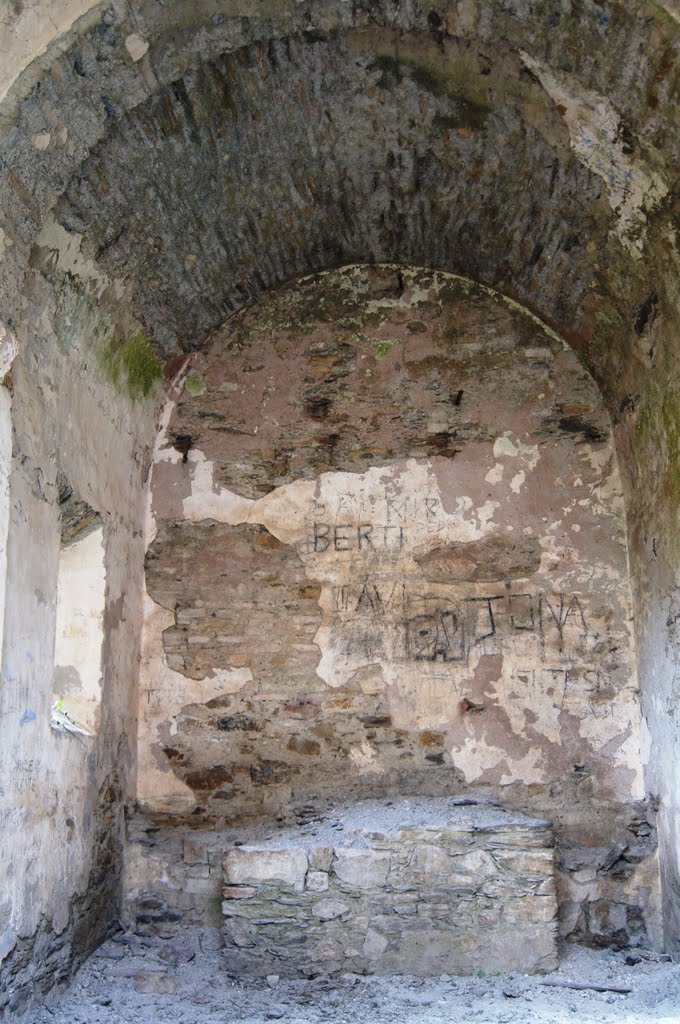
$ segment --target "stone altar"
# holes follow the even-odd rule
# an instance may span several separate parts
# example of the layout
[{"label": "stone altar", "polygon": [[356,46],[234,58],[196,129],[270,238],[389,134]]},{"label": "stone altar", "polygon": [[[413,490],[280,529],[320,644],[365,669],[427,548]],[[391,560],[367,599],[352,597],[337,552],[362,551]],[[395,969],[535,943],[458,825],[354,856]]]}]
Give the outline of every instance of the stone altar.
[{"label": "stone altar", "polygon": [[529,974],[553,970],[557,964],[557,908],[554,877],[553,837],[550,824],[489,805],[444,797],[362,802],[335,808],[329,814],[263,840],[255,838],[226,850],[223,860],[224,883],[223,904],[226,967],[237,974],[303,976],[349,972],[427,976],[518,971]]}]

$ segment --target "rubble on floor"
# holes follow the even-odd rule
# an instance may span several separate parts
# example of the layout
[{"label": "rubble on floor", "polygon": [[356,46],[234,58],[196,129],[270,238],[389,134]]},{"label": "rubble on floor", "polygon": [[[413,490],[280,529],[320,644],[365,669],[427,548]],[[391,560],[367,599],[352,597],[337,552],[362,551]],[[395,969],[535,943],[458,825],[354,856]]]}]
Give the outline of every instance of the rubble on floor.
[{"label": "rubble on floor", "polygon": [[[121,932],[103,945],[81,970],[67,994],[30,1012],[24,1024],[199,1024],[261,1024],[278,1019],[294,1024],[346,1024],[349,1020],[401,1024],[567,1024],[677,1024],[680,1005],[680,965],[659,954],[566,947],[557,970],[549,975],[528,977],[518,972],[488,976],[481,970],[469,978],[444,975],[434,978],[357,976],[349,973],[336,978],[284,979],[274,975],[264,979],[238,979],[226,971],[218,929],[188,929],[170,940]],[[565,985],[595,984],[614,991],[578,990]]]}]

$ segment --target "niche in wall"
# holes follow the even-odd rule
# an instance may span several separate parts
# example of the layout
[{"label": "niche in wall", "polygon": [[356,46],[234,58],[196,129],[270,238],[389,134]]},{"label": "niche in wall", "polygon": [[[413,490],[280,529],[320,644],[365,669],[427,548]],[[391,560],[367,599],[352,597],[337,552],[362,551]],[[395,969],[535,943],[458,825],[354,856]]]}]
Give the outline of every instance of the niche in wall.
[{"label": "niche in wall", "polygon": [[[256,817],[304,821],[339,800],[460,795],[493,801],[552,821],[557,839],[561,932],[600,942],[642,940],[657,929],[655,840],[643,802],[637,685],[623,495],[609,417],[595,383],[566,343],[513,303],[471,282],[429,270],[390,266],[354,266],[293,282],[232,319],[192,361],[155,462],[152,485],[153,539],[146,558],[147,612],[140,695],[138,795],[142,808],[219,826]],[[611,858],[626,848],[624,867],[610,872]]]},{"label": "niche in wall", "polygon": [[153,496],[157,533],[147,557],[147,591],[167,613],[157,639],[170,675],[154,674],[143,688],[140,708],[142,765],[140,777],[154,807],[171,771],[208,813],[230,817],[284,810],[293,803],[380,792],[448,793],[479,785],[541,799],[541,813],[594,800],[629,800],[641,796],[637,699],[622,493],[610,424],[597,387],[566,344],[503,298],[448,275],[393,267],[352,268],[302,280],[233,319],[193,361],[154,473]]},{"label": "niche in wall", "polygon": [[89,732],[97,731],[101,698],[101,664],[106,580],[103,526],[100,515],[77,496],[65,478],[59,478],[62,523],[59,565],[54,668],[54,701],[71,722]]}]

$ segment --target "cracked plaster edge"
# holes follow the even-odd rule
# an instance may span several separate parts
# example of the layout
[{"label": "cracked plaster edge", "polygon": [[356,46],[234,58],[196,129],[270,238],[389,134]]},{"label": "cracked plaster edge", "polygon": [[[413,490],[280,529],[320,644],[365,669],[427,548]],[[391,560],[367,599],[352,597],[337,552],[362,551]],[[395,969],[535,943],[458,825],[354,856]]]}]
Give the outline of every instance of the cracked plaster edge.
[{"label": "cracked plaster edge", "polygon": [[[231,525],[250,524],[263,526],[283,543],[292,544],[298,537],[298,530],[292,530],[293,536],[282,534],[270,520],[272,513],[276,519],[281,515],[276,490],[262,499],[249,499],[218,485],[215,480],[214,465],[200,449],[191,449],[187,459],[191,464],[191,493],[184,499],[183,510],[188,521],[198,522],[213,519]],[[516,460],[531,473],[540,458],[537,446],[525,444],[519,436],[514,439],[507,430],[496,439],[493,452],[495,458]],[[566,341],[523,307],[490,288],[483,287],[483,291],[494,298],[500,298],[511,308],[516,307],[523,316],[528,316],[558,343],[563,350],[572,351]],[[520,774],[526,783],[541,781],[545,765],[529,751],[520,761]],[[301,480],[293,482],[303,487],[304,496],[318,496],[325,475],[335,477],[337,473],[323,474],[313,481]],[[181,454],[161,441],[157,446],[156,461],[179,462]],[[615,450],[610,438],[605,464],[613,460],[607,480],[618,479],[618,463]],[[583,452],[592,465],[591,469],[603,472],[606,467],[596,458],[590,445],[583,445]],[[322,639],[323,624],[314,639],[321,652],[320,669],[324,659]],[[330,686],[343,682],[327,678],[324,673],[317,670],[317,675]],[[446,278],[455,277],[470,287],[478,287],[476,283],[455,275],[446,274]],[[623,747],[637,746],[634,736],[629,736]],[[504,775],[501,784],[517,781],[514,775]],[[363,764],[367,751],[356,751],[358,761]],[[639,789],[640,780],[638,776],[631,783],[631,790]],[[503,757],[489,766],[498,767],[507,756],[503,751]],[[492,759],[496,751],[490,746],[487,754]],[[383,470],[394,468],[390,463],[390,467],[380,466],[371,469]],[[172,407],[167,414],[166,431],[172,412]],[[467,766],[474,776],[474,763]],[[620,734],[609,737],[608,742],[614,741]],[[450,753],[455,757],[460,752],[457,748]],[[398,683],[397,679],[388,679],[386,683]],[[363,477],[365,474],[348,474],[353,477]],[[391,305],[401,305],[400,300],[394,300]],[[351,264],[342,270],[352,269],[356,265]],[[359,670],[355,665],[352,674]],[[322,599],[319,606],[324,610]]]},{"label": "cracked plaster edge", "polygon": [[18,351],[18,342],[14,332],[0,322],[0,386],[3,384],[11,368]]},{"label": "cracked plaster edge", "polygon": [[0,58],[3,68],[0,78],[0,104],[3,103],[24,72],[36,61],[44,57],[54,48],[62,48],[68,45],[69,36],[81,27],[88,29],[102,5],[100,0],[50,0],[46,1],[25,4],[21,13],[13,19],[6,14],[0,18]]},{"label": "cracked plaster edge", "polygon": [[49,253],[54,264],[61,272],[71,274],[93,290],[95,297],[99,300],[109,288],[117,300],[123,300],[128,294],[130,285],[119,279],[112,279],[102,272],[93,259],[86,257],[82,250],[83,236],[75,232],[68,232],[55,218],[54,213],[50,213],[46,218],[34,243]]},{"label": "cracked plaster edge", "polygon": [[604,182],[608,202],[618,221],[614,232],[628,253],[635,259],[641,259],[644,246],[646,215],[668,194],[668,186],[660,174],[643,161],[630,159],[624,151],[620,135],[622,119],[618,111],[607,97],[585,87],[572,75],[557,73],[522,49],[518,53],[525,67],[536,76],[559,111],[569,134],[571,148],[581,163]]},{"label": "cracked plaster edge", "polygon": [[[197,522],[213,518],[230,525],[250,524],[263,526],[283,543],[290,544],[299,539],[297,530],[292,530],[292,537],[278,528],[271,518],[280,515],[277,491],[286,491],[287,484],[261,499],[248,499],[215,484],[213,464],[201,450],[192,450],[188,456],[192,466],[192,492],[184,501],[184,512],[189,521]],[[487,762],[483,769],[496,768],[507,760],[507,752],[476,739],[474,743],[474,757],[466,759],[465,744],[462,751],[457,747],[449,752],[470,783],[475,782],[480,751],[486,751]],[[493,450],[494,458],[517,460],[531,473],[540,459],[538,446],[524,444],[518,437],[515,444],[509,432],[498,435]],[[545,750],[534,756],[529,750],[511,771],[509,767],[501,782],[505,784],[520,780],[528,784],[545,781]],[[326,647],[327,622],[323,590],[318,601],[322,612],[322,622],[314,638],[321,655],[316,673],[330,688],[342,685],[346,679],[334,675],[329,662],[330,652]],[[622,768],[628,765],[634,752],[633,763],[640,764],[638,728],[634,728],[632,735],[626,737],[611,757],[613,767]],[[321,474],[315,481],[300,480],[293,483],[302,486],[304,496],[318,497],[324,478],[337,477],[337,473]],[[388,665],[380,665],[388,688],[399,688],[399,672]],[[629,784],[632,797],[642,795],[642,770],[635,772]],[[609,476],[619,480],[618,463],[612,443],[607,448],[607,464],[613,461]],[[628,639],[632,646],[631,670],[635,682],[632,688],[636,706],[638,697],[632,632],[628,630]],[[369,769],[366,760],[367,751],[355,751],[357,768]],[[479,523],[482,532],[492,524],[490,520]],[[607,743],[615,741],[620,733],[607,736]],[[381,471],[395,467],[375,466],[370,469]],[[584,451],[592,456],[592,446],[584,445]],[[406,460],[405,471],[411,462],[419,464],[422,460]],[[585,729],[581,734],[588,743],[591,739]],[[361,478],[367,474],[350,473],[345,475]],[[363,666],[353,666],[349,677]],[[605,467],[592,465],[602,472]],[[371,766],[375,771],[376,767],[371,757]],[[519,768],[519,777],[513,769]]]},{"label": "cracked plaster edge", "polygon": [[[162,743],[161,729],[168,726],[171,736],[177,731],[177,717],[188,704],[203,703],[220,695],[237,692],[254,679],[251,668],[233,668],[213,670],[212,674],[201,680],[195,680],[168,667],[162,640],[163,632],[175,623],[174,614],[156,602],[148,593],[144,572],[139,694],[139,737],[146,736],[146,741],[138,744],[137,798],[143,804],[147,799],[157,810],[176,813],[193,808],[196,803],[195,793],[176,774],[169,765],[163,767],[158,749]],[[181,461],[182,455],[166,443],[169,425],[189,371],[189,357],[169,385],[159,413],[150,472],[147,480],[144,531],[144,545],[147,552],[157,535],[157,523],[153,508],[153,467],[161,461]],[[152,705],[151,695],[156,687],[163,693],[163,706],[156,708]],[[177,693],[177,700],[168,707],[168,694]]]},{"label": "cracked plaster edge", "polygon": [[[252,669],[246,667],[213,670],[213,674],[198,681],[168,667],[162,640],[163,632],[175,623],[174,614],[160,605],[148,595],[145,579],[143,598],[143,622],[140,667],[139,702],[139,733],[146,741],[138,744],[137,799],[143,804],[147,802],[158,810],[179,812],[193,808],[196,804],[195,792],[176,775],[168,761],[164,766],[160,749],[163,744],[162,729],[169,728],[170,735],[176,734],[178,717],[186,705],[204,703],[219,696],[238,692],[253,679]],[[155,690],[162,694],[162,701],[158,704],[151,700]]]},{"label": "cracked plaster edge", "polygon": [[[424,266],[403,264],[380,260],[374,267],[400,272],[406,277],[427,271],[432,274],[434,283],[454,281],[468,292],[475,291],[495,301],[500,300],[509,310],[518,314],[529,320],[564,351],[574,352],[572,346],[554,329],[530,309],[508,295],[478,280],[448,271]],[[416,289],[415,301],[413,294],[406,302],[401,296],[395,299],[387,298],[366,301],[366,309],[376,311],[413,306],[418,298],[428,299],[428,289]],[[361,271],[367,267],[365,263],[350,262],[335,268],[303,275],[298,280],[300,285],[332,275],[349,271]]]}]

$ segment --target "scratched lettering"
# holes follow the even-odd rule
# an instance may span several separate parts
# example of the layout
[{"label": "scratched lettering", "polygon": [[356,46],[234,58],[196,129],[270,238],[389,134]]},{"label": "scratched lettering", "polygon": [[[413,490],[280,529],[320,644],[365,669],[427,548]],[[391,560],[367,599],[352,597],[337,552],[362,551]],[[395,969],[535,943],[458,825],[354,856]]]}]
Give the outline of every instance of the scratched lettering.
[{"label": "scratched lettering", "polygon": [[345,523],[331,524],[327,522],[314,521],[312,533],[304,547],[308,551],[317,554],[322,554],[330,551],[338,553],[359,551],[366,553],[378,550],[399,551],[404,547],[405,531],[403,526],[387,523],[382,524],[362,523],[356,525]]},{"label": "scratched lettering", "polygon": [[[580,653],[588,634],[588,627],[581,603],[577,596],[562,593],[533,595],[524,593],[461,596],[454,614],[447,599],[436,602],[427,599],[427,608],[423,608],[423,598],[417,595],[411,600],[405,595],[406,615],[404,622],[404,651],[406,657],[415,660],[459,661],[467,657],[473,649],[479,648],[487,653],[500,650],[503,643],[512,643],[513,637],[535,634],[539,656],[545,661],[547,645],[564,657],[575,642]],[[414,607],[411,615],[408,610],[409,604]]]},{"label": "scratched lettering", "polygon": [[449,608],[430,615],[420,615],[409,621],[406,628],[406,649],[410,657],[417,661],[463,661],[466,655],[464,619],[457,609]]}]

